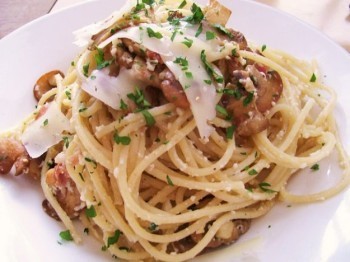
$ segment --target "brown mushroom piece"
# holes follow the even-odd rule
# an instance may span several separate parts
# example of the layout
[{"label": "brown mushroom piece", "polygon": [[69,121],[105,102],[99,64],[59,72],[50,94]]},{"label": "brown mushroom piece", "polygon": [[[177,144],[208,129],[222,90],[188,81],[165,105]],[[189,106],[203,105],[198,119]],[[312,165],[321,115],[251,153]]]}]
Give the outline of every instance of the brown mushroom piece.
[{"label": "brown mushroom piece", "polygon": [[[67,214],[71,218],[76,218],[79,214],[83,207],[80,198],[80,194],[74,182],[70,177],[66,168],[64,164],[60,163],[53,168],[47,171],[46,178],[46,182],[52,191],[53,194],[62,208]],[[43,205],[44,211],[50,216],[57,219],[57,216],[49,203],[44,203],[44,200]]]},{"label": "brown mushroom piece", "polygon": [[[250,226],[250,220],[246,219],[236,219],[238,220],[233,220],[226,223],[219,229],[215,236],[208,244],[206,248],[208,249],[215,248],[225,245],[228,245],[239,239],[240,236],[247,232]],[[197,243],[204,237],[204,233],[198,234],[195,233],[191,235],[192,240]]]},{"label": "brown mushroom piece", "polygon": [[61,71],[57,70],[53,70],[53,71],[48,72],[41,76],[36,82],[33,89],[33,93],[36,100],[39,101],[44,94],[53,88],[57,86],[55,80],[54,76],[58,74],[60,74],[63,78],[64,76],[64,75]]},{"label": "brown mushroom piece", "polygon": [[[268,127],[268,120],[264,115],[279,99],[283,90],[283,86],[281,78],[277,72],[269,70],[264,66],[257,64],[253,65],[249,65],[243,70],[236,70],[231,73],[233,83],[229,84],[228,87],[238,90],[242,96],[242,98],[224,96],[222,102],[226,104],[229,111],[232,112],[233,118],[233,123],[237,126],[236,135],[246,137],[259,133]],[[256,97],[251,94],[256,93]]]},{"label": "brown mushroom piece", "polygon": [[9,173],[13,166],[15,166],[15,176],[19,175],[24,174],[29,176],[35,179],[39,179],[40,175],[40,170],[41,170],[40,166],[42,162],[42,158],[33,159],[29,156],[25,148],[20,141],[13,138],[2,138],[0,141],[0,174],[5,174]]}]

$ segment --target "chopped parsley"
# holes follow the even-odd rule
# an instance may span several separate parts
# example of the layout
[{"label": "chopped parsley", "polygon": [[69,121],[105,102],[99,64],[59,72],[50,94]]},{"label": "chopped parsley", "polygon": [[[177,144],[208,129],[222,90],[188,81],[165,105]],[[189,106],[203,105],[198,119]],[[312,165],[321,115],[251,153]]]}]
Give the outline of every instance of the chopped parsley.
[{"label": "chopped parsley", "polygon": [[215,108],[217,112],[226,117],[230,116],[229,115],[229,114],[225,108],[219,105],[215,105],[217,106]]},{"label": "chopped parsley", "polygon": [[262,53],[263,52],[266,50],[267,46],[264,44],[261,49]]},{"label": "chopped parsley", "polygon": [[151,113],[147,110],[142,110],[141,112],[145,119],[147,126],[153,126],[155,124],[155,120]]},{"label": "chopped parsley", "polygon": [[244,98],[243,102],[243,106],[245,107],[249,105],[252,101],[254,96],[254,92],[248,92],[248,95]]},{"label": "chopped parsley", "polygon": [[232,96],[237,100],[239,100],[242,96],[242,94],[238,88],[233,89],[225,88],[224,89],[220,89],[216,91],[219,93],[221,93]]},{"label": "chopped parsley", "polygon": [[71,92],[68,90],[66,90],[65,93],[66,97],[70,100],[71,100]]},{"label": "chopped parsley", "polygon": [[159,39],[163,38],[162,34],[159,32],[155,32],[152,28],[148,27],[147,28],[147,32],[149,37],[151,38],[153,37]]},{"label": "chopped parsley", "polygon": [[157,230],[158,229],[158,225],[152,222],[152,224],[151,222],[148,228],[151,232],[153,232]]},{"label": "chopped parsley", "polygon": [[79,113],[83,112],[87,110],[87,107],[83,107],[79,109]]},{"label": "chopped parsley", "polygon": [[207,31],[206,34],[206,40],[211,40],[215,38],[215,33],[212,31]]},{"label": "chopped parsley", "polygon": [[125,110],[128,109],[128,106],[123,100],[122,98],[120,101],[120,108],[121,110]]},{"label": "chopped parsley", "polygon": [[186,0],[181,1],[183,2],[178,6],[178,9],[180,9],[186,6],[187,3]]},{"label": "chopped parsley", "polygon": [[175,64],[179,64],[182,67],[184,68],[181,70],[186,70],[189,64],[187,59],[182,57],[176,57],[176,59],[174,61]]},{"label": "chopped parsley", "polygon": [[185,40],[181,42],[189,48],[191,48],[192,44],[193,44],[193,40],[186,37],[184,37]]},{"label": "chopped parsley", "polygon": [[129,145],[131,141],[131,138],[128,136],[119,136],[117,132],[115,132],[113,137],[115,142],[115,143],[125,145]]},{"label": "chopped parsley", "polygon": [[69,146],[70,140],[69,142],[69,137],[63,137],[62,139],[65,147],[68,148]]},{"label": "chopped parsley", "polygon": [[122,233],[120,230],[116,230],[113,236],[109,237],[108,236],[107,243],[107,248],[108,248],[112,245],[118,242],[119,238]]},{"label": "chopped parsley", "polygon": [[94,206],[91,205],[90,207],[85,209],[85,213],[87,217],[91,218],[96,217],[97,214],[95,209]]},{"label": "chopped parsley", "polygon": [[113,60],[108,60],[108,61],[104,59],[104,51],[102,49],[98,48],[97,49],[97,54],[95,56],[96,67],[99,71],[100,70],[108,66],[112,63]]},{"label": "chopped parsley", "polygon": [[88,63],[84,65],[83,68],[83,73],[85,77],[88,77],[88,73],[90,64]]},{"label": "chopped parsley", "polygon": [[248,171],[248,174],[252,176],[258,174],[258,172],[254,169],[252,169]]},{"label": "chopped parsley", "polygon": [[311,166],[310,170],[311,169],[314,171],[318,171],[319,169],[319,164],[315,163],[317,164],[313,164],[315,165]]},{"label": "chopped parsley", "polygon": [[170,186],[174,186],[174,185],[170,177],[169,176],[169,175],[166,176],[167,182]]},{"label": "chopped parsley", "polygon": [[231,55],[233,56],[237,56],[237,52],[236,48],[235,48],[231,50]]},{"label": "chopped parsley", "polygon": [[232,32],[220,24],[214,24],[213,27],[222,33],[230,37],[231,38],[233,38],[233,36]]},{"label": "chopped parsley", "polygon": [[193,6],[192,4],[191,9],[192,15],[188,16],[184,18],[184,21],[188,22],[192,24],[199,24],[204,18],[204,14],[201,9],[200,7],[193,3]]},{"label": "chopped parsley", "polygon": [[209,79],[210,80],[203,80],[204,82],[205,83],[209,85],[213,84],[211,83],[213,82]]},{"label": "chopped parsley", "polygon": [[49,122],[48,119],[45,119],[43,123],[43,126],[47,126]]},{"label": "chopped parsley", "polygon": [[61,231],[59,234],[59,235],[61,238],[62,239],[66,241],[72,241],[73,239],[69,230],[65,230],[67,231]]},{"label": "chopped parsley", "polygon": [[214,80],[218,83],[222,83],[224,82],[224,78],[216,72],[215,71],[213,68],[213,66],[207,61],[206,57],[205,50],[202,50],[201,53],[201,61],[202,61],[207,72],[210,76],[214,78]]},{"label": "chopped parsley", "polygon": [[203,30],[203,26],[202,23],[201,23],[198,28],[196,32],[195,37],[197,37],[201,34]]},{"label": "chopped parsley", "polygon": [[263,182],[259,184],[259,188],[263,191],[269,193],[273,193],[277,191],[273,190],[270,188],[271,186],[270,184],[266,182]]},{"label": "chopped parsley", "polygon": [[185,76],[189,79],[193,79],[193,74],[190,72],[185,72]]},{"label": "chopped parsley", "polygon": [[233,135],[236,128],[236,127],[237,126],[233,125],[227,128],[226,129],[226,138],[229,139],[233,139]]},{"label": "chopped parsley", "polygon": [[131,100],[137,105],[138,109],[143,109],[148,108],[152,105],[145,99],[143,92],[140,89],[136,87],[135,91],[136,92],[127,94],[127,97]]},{"label": "chopped parsley", "polygon": [[310,79],[310,82],[316,82],[316,78],[317,80],[315,73],[313,73]]},{"label": "chopped parsley", "polygon": [[171,41],[175,41],[174,40],[178,32],[178,30],[174,30],[174,31],[171,37]]}]

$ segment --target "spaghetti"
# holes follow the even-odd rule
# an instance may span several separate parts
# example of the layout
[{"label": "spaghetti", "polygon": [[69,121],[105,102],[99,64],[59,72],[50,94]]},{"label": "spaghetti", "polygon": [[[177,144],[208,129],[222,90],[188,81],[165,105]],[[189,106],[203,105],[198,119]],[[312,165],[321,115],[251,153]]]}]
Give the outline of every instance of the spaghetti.
[{"label": "spaghetti", "polygon": [[[333,114],[336,98],[335,92],[318,81],[316,66],[280,51],[248,45],[242,34],[226,27],[230,11],[212,0],[209,7],[201,7],[190,1],[144,1],[129,2],[120,14],[115,14],[105,21],[81,30],[79,43],[88,45],[75,60],[65,77],[55,75],[56,86],[41,96],[36,110],[14,132],[6,133],[0,145],[1,155],[10,153],[8,143],[14,147],[14,140],[22,142],[26,150],[14,150],[16,157],[8,158],[12,164],[25,154],[26,163],[45,156],[40,175],[41,185],[46,198],[45,207],[47,213],[63,222],[70,237],[79,243],[83,239],[71,220],[78,217],[89,232],[99,239],[112,255],[125,260],[145,260],[182,261],[190,259],[209,249],[234,242],[249,229],[249,220],[265,215],[276,202],[303,203],[319,201],[334,196],[349,184],[349,161],[339,139]],[[286,188],[289,178],[299,170],[308,167],[318,168],[317,163],[332,153],[333,149],[337,150],[343,170],[342,180],[330,189],[311,195],[293,195]],[[6,173],[8,163],[1,159],[1,172]]]}]

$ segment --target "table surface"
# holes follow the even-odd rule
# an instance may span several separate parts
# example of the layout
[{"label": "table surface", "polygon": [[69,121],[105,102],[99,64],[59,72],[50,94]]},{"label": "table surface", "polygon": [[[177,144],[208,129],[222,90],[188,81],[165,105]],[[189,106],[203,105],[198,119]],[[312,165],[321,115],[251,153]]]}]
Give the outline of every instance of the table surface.
[{"label": "table surface", "polygon": [[[320,30],[346,49],[350,52],[350,4],[349,0],[296,0],[292,1],[288,0],[256,0],[256,1],[279,9],[291,14],[312,25]],[[28,0],[24,1],[18,0],[0,0],[0,39],[24,24],[47,13],[54,12],[70,5],[89,0]]]}]

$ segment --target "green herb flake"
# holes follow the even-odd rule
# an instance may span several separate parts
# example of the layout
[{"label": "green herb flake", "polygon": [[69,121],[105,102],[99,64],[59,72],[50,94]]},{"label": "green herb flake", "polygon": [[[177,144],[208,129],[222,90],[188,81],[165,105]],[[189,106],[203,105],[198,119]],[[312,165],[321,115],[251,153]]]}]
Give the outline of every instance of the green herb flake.
[{"label": "green herb flake", "polygon": [[183,20],[192,24],[199,24],[204,18],[204,14],[200,7],[193,3],[193,6],[192,4],[191,9],[192,15],[185,17]]},{"label": "green herb flake", "polygon": [[106,251],[107,250],[107,246],[105,245],[104,244],[101,248],[101,251]]},{"label": "green herb flake", "polygon": [[116,230],[113,236],[109,237],[108,236],[107,243],[107,248],[108,248],[112,245],[118,242],[119,238],[122,233],[120,230]]},{"label": "green herb flake", "polygon": [[313,73],[310,79],[310,82],[314,83],[314,81],[315,83],[317,79],[315,73]]},{"label": "green herb flake", "polygon": [[85,160],[86,161],[93,164],[95,167],[96,169],[97,165],[97,162],[94,160],[87,157],[84,158]]},{"label": "green herb flake", "polygon": [[45,119],[42,125],[45,126],[47,126],[49,122],[49,120],[47,119]]},{"label": "green herb flake", "polygon": [[193,40],[186,37],[184,37],[185,40],[181,43],[185,45],[189,48],[191,48],[191,47],[193,43]]},{"label": "green herb flake", "polygon": [[155,0],[142,0],[143,3],[149,5],[150,6],[154,4],[155,2]]},{"label": "green herb flake", "polygon": [[79,113],[83,112],[87,110],[87,107],[83,107],[79,109]]},{"label": "green herb flake", "polygon": [[187,3],[186,0],[182,1],[182,2],[178,7],[178,9],[180,9],[186,6]]},{"label": "green herb flake", "polygon": [[252,187],[248,187],[247,189],[246,187],[246,190],[252,193],[253,193],[253,188]]},{"label": "green herb flake", "polygon": [[95,80],[96,78],[96,76],[95,75],[91,75],[90,78],[91,80]]},{"label": "green herb flake", "polygon": [[201,34],[203,30],[203,26],[202,23],[201,23],[198,28],[196,32],[195,37],[197,37]]},{"label": "green herb flake", "polygon": [[256,175],[259,173],[254,169],[252,169],[248,171],[248,174],[251,176]]},{"label": "green herb flake", "polygon": [[319,168],[319,164],[315,163],[317,164],[313,164],[315,165],[311,166],[310,170],[311,169],[314,171],[318,171],[320,167]]},{"label": "green herb flake", "polygon": [[174,30],[173,34],[172,32],[171,41],[173,42],[178,32],[178,30]]},{"label": "green herb flake", "polygon": [[96,67],[99,71],[100,70],[104,68],[109,66],[113,61],[114,60],[108,60],[108,61],[104,59],[104,51],[102,49],[98,48],[97,49],[97,54],[95,56]]},{"label": "green herb flake", "polygon": [[169,176],[168,174],[166,178],[167,179],[167,183],[171,186],[175,186],[174,185],[170,177]]},{"label": "green herb flake", "polygon": [[142,110],[150,107],[151,105],[145,98],[143,93],[140,89],[136,87],[134,93],[131,93],[127,94],[127,97],[134,102],[137,106],[139,110]]},{"label": "green herb flake", "polygon": [[123,100],[122,98],[120,101],[120,108],[121,110],[125,110],[128,109],[128,106]]},{"label": "green herb flake", "polygon": [[211,83],[213,82],[209,79],[210,80],[203,80],[204,82],[205,83],[209,85],[213,84]]},{"label": "green herb flake", "polygon": [[254,96],[254,92],[248,92],[248,95],[244,98],[243,102],[243,106],[245,107],[249,105],[252,101]]},{"label": "green herb flake", "polygon": [[91,207],[85,209],[85,213],[87,217],[92,218],[96,217],[97,215],[96,211],[93,205],[89,206]]},{"label": "green herb flake", "polygon": [[71,92],[68,90],[66,90],[65,93],[66,97],[70,100],[71,100]]},{"label": "green herb flake", "polygon": [[226,109],[223,107],[219,105],[215,105],[217,106],[215,108],[217,112],[226,117],[230,116],[229,115]]},{"label": "green herb flake", "polygon": [[207,31],[206,34],[206,40],[211,40],[215,38],[215,33],[212,31]]},{"label": "green herb flake", "polygon": [[61,238],[62,239],[66,241],[72,241],[73,239],[69,230],[65,230],[67,231],[61,231],[59,234],[59,235]]},{"label": "green herb flake", "polygon": [[177,58],[173,61],[175,64],[179,64],[181,67],[188,67],[189,64],[187,58],[180,57],[176,57]]},{"label": "green herb flake", "polygon": [[157,230],[158,229],[158,225],[152,222],[152,224],[151,222],[148,228],[151,232],[153,232]]},{"label": "green herb flake", "polygon": [[262,53],[263,52],[266,50],[267,46],[264,44],[261,49]]},{"label": "green herb flake", "polygon": [[75,62],[73,61],[71,61],[71,66],[75,66]]},{"label": "green herb flake", "polygon": [[115,132],[113,137],[115,142],[115,143],[125,145],[129,145],[131,141],[131,138],[128,136],[119,136],[117,132]]},{"label": "green herb flake", "polygon": [[273,193],[277,191],[270,189],[271,185],[270,184],[266,182],[263,182],[259,184],[259,188],[263,191],[269,193]]},{"label": "green herb flake", "polygon": [[213,27],[222,33],[230,37],[231,38],[233,38],[233,35],[231,31],[220,24],[214,24]]},{"label": "green herb flake", "polygon": [[68,148],[69,146],[70,140],[69,142],[69,137],[64,137],[62,138],[65,148]]},{"label": "green herb flake", "polygon": [[218,83],[222,83],[224,82],[224,78],[216,72],[215,71],[213,68],[213,67],[206,59],[206,57],[205,50],[202,50],[201,53],[201,60],[204,65],[204,66],[206,70],[209,75],[209,76],[213,77],[216,82]]},{"label": "green herb flake", "polygon": [[237,52],[236,48],[235,48],[231,50],[231,55],[235,57],[236,55],[237,57]]},{"label": "green herb flake", "polygon": [[84,65],[83,68],[83,73],[85,77],[88,77],[89,68],[90,64],[88,63]]},{"label": "green herb flake", "polygon": [[189,79],[193,79],[193,74],[190,72],[185,72],[185,76]]},{"label": "green herb flake", "polygon": [[155,32],[152,28],[148,27],[147,28],[147,32],[149,37],[151,38],[153,37],[159,39],[163,38],[162,34],[159,32]]},{"label": "green herb flake", "polygon": [[236,128],[236,127],[237,126],[233,125],[227,128],[226,129],[226,138],[229,139],[233,139],[234,132]]},{"label": "green herb flake", "polygon": [[142,110],[141,112],[145,119],[147,126],[153,126],[155,124],[155,120],[151,113],[147,110]]}]

